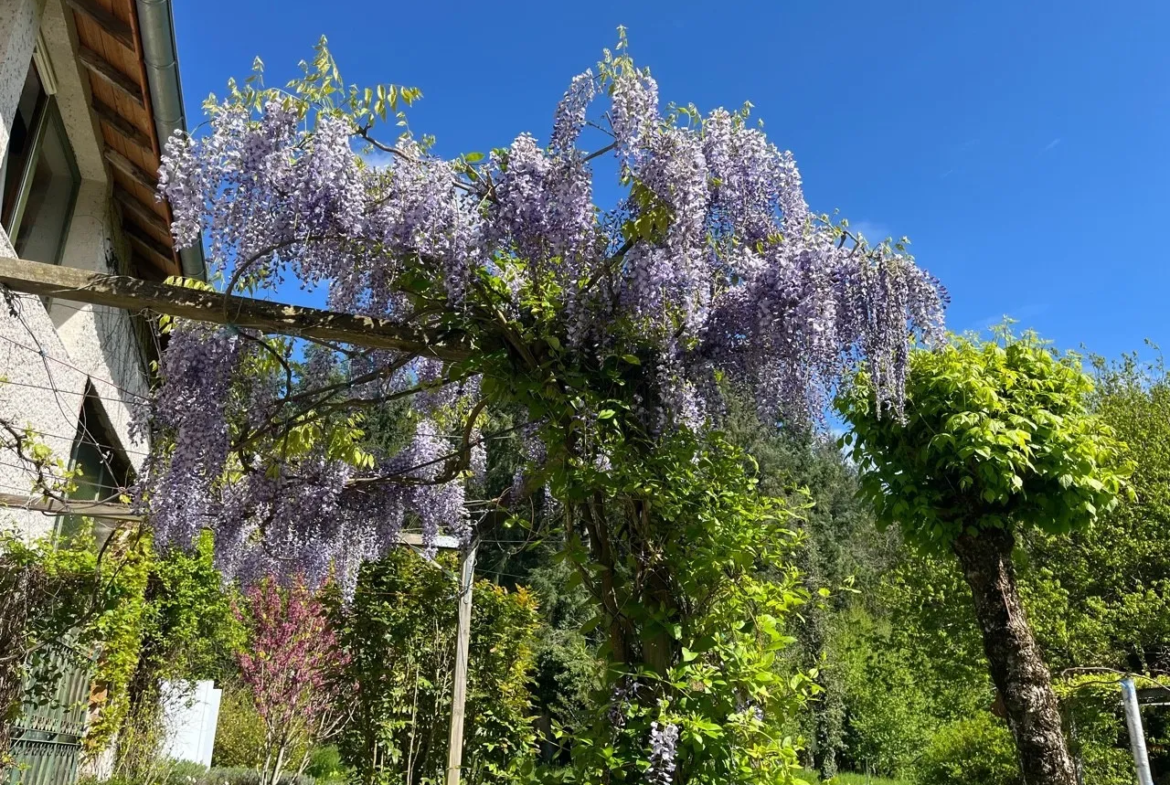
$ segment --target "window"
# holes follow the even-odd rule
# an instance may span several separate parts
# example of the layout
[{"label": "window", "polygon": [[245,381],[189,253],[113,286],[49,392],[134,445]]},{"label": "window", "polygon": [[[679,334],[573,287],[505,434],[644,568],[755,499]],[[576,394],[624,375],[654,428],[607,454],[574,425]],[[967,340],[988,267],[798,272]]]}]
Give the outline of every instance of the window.
[{"label": "window", "polygon": [[55,99],[46,92],[35,65],[31,65],[19,101],[2,170],[3,189],[0,193],[0,220],[19,257],[54,264],[59,262],[80,184],[80,176]]},{"label": "window", "polygon": [[[133,471],[125,457],[111,445],[116,443],[95,394],[90,390],[85,399],[71,455],[71,468],[81,473],[73,479],[75,489],[69,496],[73,501],[116,501],[118,493],[129,486],[133,478]],[[58,530],[62,536],[70,536],[82,530],[83,516],[65,515],[59,517]],[[93,520],[93,532],[99,547],[112,532],[116,521],[99,518]]]}]

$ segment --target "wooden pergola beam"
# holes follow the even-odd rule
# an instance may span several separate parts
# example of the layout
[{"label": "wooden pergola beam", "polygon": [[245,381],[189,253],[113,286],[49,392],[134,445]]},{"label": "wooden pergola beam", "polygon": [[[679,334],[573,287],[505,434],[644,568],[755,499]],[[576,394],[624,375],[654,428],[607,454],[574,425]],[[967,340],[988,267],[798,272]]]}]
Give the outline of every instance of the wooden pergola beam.
[{"label": "wooden pergola beam", "polygon": [[133,101],[145,111],[145,102],[142,87],[138,83],[115,68],[98,54],[85,46],[80,46],[78,54],[79,60],[85,68]]},{"label": "wooden pergola beam", "polygon": [[[138,512],[130,505],[118,503],[79,501],[62,502],[56,499],[40,497],[29,497],[5,493],[0,493],[0,507],[12,509],[21,509],[53,515],[75,515],[112,520],[133,521],[143,521],[145,516]],[[416,547],[426,547],[420,532],[400,532],[398,536],[399,543]],[[437,535],[433,544],[441,549],[458,550],[462,547],[457,537],[447,535]]]},{"label": "wooden pergola beam", "polygon": [[460,361],[469,358],[470,350],[460,342],[453,342],[436,332],[417,329],[377,318],[328,311],[171,285],[0,256],[0,283],[16,291],[77,302],[103,305],[138,312],[146,310],[199,321],[255,329],[268,333],[300,336],[373,349],[396,350],[451,361]]},{"label": "wooden pergola beam", "polygon": [[75,11],[84,15],[92,21],[108,35],[132,53],[136,53],[135,39],[130,25],[115,16],[91,0],[65,0],[66,4]]}]

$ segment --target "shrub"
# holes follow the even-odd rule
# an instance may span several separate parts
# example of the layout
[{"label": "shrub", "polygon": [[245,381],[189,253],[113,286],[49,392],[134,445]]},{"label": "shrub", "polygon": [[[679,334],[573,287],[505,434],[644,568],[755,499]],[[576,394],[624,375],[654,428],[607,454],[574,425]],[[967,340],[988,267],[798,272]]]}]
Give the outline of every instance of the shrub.
[{"label": "shrub", "polygon": [[264,727],[246,689],[242,687],[225,686],[223,690],[213,752],[213,766],[234,768],[259,766],[264,760]]},{"label": "shrub", "polygon": [[989,713],[984,712],[973,717],[945,725],[934,735],[916,766],[915,780],[923,785],[1022,785],[1013,739],[1006,725]]},{"label": "shrub", "polygon": [[[207,771],[196,785],[261,785],[261,773],[258,769],[243,767],[213,767]],[[315,781],[312,777],[305,775],[286,774],[280,777],[277,785],[315,785]]]},{"label": "shrub", "polygon": [[[409,550],[396,550],[382,560],[363,565],[353,601],[348,606],[338,601],[333,608],[341,642],[350,656],[345,678],[358,686],[353,699],[353,718],[337,741],[343,760],[360,782],[441,781],[447,763],[447,732],[453,675],[458,585],[455,559],[445,553],[431,564]],[[539,621],[535,601],[524,587],[511,593],[487,581],[478,581],[474,587],[462,773],[468,782],[508,782],[533,761],[535,736],[530,717],[529,678],[533,663],[533,636]]]},{"label": "shrub", "polygon": [[305,770],[305,774],[319,780],[328,780],[342,778],[344,774],[344,768],[338,748],[334,745],[327,745],[314,748],[310,753],[309,762]]}]

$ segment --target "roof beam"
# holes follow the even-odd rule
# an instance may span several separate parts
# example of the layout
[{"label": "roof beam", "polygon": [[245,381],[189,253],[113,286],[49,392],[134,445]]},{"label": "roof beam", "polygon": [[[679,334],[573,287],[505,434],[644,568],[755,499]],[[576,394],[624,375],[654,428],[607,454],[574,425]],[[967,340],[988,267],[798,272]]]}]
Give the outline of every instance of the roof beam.
[{"label": "roof beam", "polygon": [[170,227],[167,221],[152,210],[127,191],[119,186],[115,185],[113,193],[115,199],[128,212],[145,225],[163,233],[170,234]]},{"label": "roof beam", "polygon": [[75,11],[84,15],[92,21],[104,32],[132,53],[136,53],[135,39],[130,25],[115,16],[101,7],[93,0],[65,0],[66,4]]},{"label": "roof beam", "polygon": [[134,102],[145,111],[145,104],[143,91],[140,84],[116,69],[98,54],[85,46],[80,46],[78,55],[80,62],[86,69]]},{"label": "roof beam", "polygon": [[0,256],[0,283],[16,291],[78,302],[104,305],[136,312],[147,310],[204,322],[256,329],[266,333],[302,336],[374,349],[389,349],[453,361],[466,360],[471,350],[460,340],[452,340],[441,332],[416,328],[382,319],[310,308],[171,285]]},{"label": "roof beam", "polygon": [[104,156],[111,165],[125,174],[138,184],[152,192],[156,190],[158,185],[157,178],[152,174],[140,168],[120,153],[107,145],[104,149]]},{"label": "roof beam", "polygon": [[106,104],[95,98],[92,103],[92,107],[99,120],[113,129],[128,141],[148,153],[153,154],[152,139]]},{"label": "roof beam", "polygon": [[167,274],[177,275],[181,274],[181,269],[174,259],[171,250],[144,233],[136,226],[123,224],[123,230],[127,238],[136,249]]}]

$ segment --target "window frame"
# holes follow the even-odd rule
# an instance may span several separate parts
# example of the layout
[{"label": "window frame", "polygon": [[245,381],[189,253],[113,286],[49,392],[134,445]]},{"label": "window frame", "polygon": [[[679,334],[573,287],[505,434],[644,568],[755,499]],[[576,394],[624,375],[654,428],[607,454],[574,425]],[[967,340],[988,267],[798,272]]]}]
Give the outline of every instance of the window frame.
[{"label": "window frame", "polygon": [[32,143],[15,194],[15,202],[12,212],[9,226],[4,227],[12,247],[16,246],[28,199],[50,122],[64,141],[68,153],[67,160],[73,180],[73,184],[66,210],[66,217],[62,229],[62,239],[52,264],[59,265],[63,256],[79,194],[82,178],[70,140],[54,94],[47,94],[33,122]]}]

